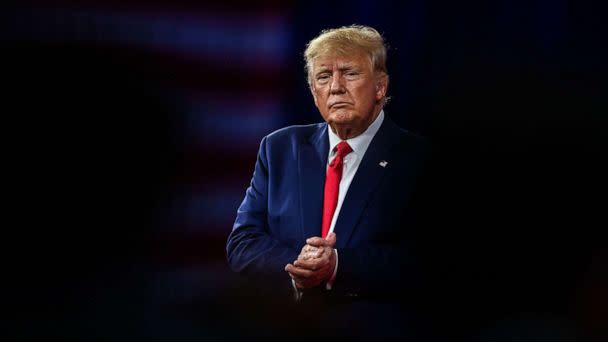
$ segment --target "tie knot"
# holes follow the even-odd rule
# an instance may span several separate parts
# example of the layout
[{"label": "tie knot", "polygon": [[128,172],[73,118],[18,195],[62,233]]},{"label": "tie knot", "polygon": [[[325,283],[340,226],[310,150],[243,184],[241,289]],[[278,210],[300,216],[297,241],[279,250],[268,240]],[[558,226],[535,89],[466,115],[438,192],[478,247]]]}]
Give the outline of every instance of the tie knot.
[{"label": "tie knot", "polygon": [[337,151],[337,156],[342,157],[343,157],[352,152],[352,149],[349,144],[345,141],[341,141],[336,147]]}]

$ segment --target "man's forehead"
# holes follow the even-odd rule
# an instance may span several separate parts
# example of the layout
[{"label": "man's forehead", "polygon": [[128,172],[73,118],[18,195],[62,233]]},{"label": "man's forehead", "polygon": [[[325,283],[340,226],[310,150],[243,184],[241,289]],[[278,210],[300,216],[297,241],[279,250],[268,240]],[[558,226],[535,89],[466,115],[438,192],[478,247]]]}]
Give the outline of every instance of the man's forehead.
[{"label": "man's forehead", "polygon": [[316,58],[313,63],[316,68],[331,68],[336,67],[340,68],[343,67],[358,66],[364,64],[371,64],[371,59],[366,54],[360,53],[362,54],[357,54],[348,56],[342,55],[338,55],[320,56]]}]

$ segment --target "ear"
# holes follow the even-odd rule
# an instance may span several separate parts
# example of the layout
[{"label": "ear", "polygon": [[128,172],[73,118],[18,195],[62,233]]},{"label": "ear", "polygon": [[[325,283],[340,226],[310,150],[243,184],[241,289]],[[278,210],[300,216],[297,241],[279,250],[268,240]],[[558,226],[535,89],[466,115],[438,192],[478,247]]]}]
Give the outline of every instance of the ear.
[{"label": "ear", "polygon": [[389,76],[384,73],[382,73],[377,77],[376,82],[376,100],[378,101],[385,97],[387,93],[389,80]]}]

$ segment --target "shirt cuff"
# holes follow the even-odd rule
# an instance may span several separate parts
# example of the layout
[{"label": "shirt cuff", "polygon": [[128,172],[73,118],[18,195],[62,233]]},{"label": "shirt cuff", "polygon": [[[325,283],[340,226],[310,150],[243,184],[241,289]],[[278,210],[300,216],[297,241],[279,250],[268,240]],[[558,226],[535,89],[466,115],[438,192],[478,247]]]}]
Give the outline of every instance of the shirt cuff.
[{"label": "shirt cuff", "polygon": [[292,277],[291,281],[294,292],[294,299],[297,303],[298,302],[301,300],[303,292],[299,289],[297,287],[294,279]]},{"label": "shirt cuff", "polygon": [[[326,290],[331,290],[333,285],[335,281],[336,276],[338,267],[338,253],[337,249],[334,249],[335,254],[336,258],[336,261],[333,273],[330,279],[327,281],[326,286]],[[294,285],[295,287],[295,283],[294,281]]]}]

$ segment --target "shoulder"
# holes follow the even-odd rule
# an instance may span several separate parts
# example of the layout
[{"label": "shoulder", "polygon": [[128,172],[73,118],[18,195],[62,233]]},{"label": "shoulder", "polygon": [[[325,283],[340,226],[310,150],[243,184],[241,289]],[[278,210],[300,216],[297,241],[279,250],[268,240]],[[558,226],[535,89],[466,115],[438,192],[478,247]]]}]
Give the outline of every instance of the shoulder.
[{"label": "shoulder", "polygon": [[397,146],[401,148],[406,148],[409,150],[416,150],[422,153],[427,153],[430,148],[430,142],[429,138],[422,135],[409,130],[403,128],[399,126],[393,121],[389,118],[385,118],[386,122],[386,129],[385,131],[391,141],[392,144]]},{"label": "shoulder", "polygon": [[325,127],[325,123],[315,123],[317,124],[299,125],[294,125],[282,128],[272,132],[264,137],[263,140],[268,144],[274,145],[279,144],[283,144],[291,142],[298,142],[307,141],[309,138],[318,133]]},{"label": "shoulder", "polygon": [[282,128],[272,132],[262,138],[259,151],[260,155],[264,158],[280,158],[280,156],[296,156],[300,148],[314,140],[314,137],[319,137],[323,132],[326,125],[325,123],[316,123],[318,124],[300,125],[294,125]]}]

